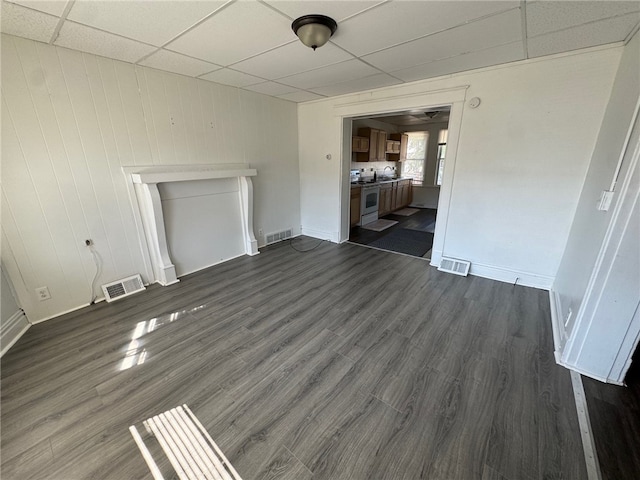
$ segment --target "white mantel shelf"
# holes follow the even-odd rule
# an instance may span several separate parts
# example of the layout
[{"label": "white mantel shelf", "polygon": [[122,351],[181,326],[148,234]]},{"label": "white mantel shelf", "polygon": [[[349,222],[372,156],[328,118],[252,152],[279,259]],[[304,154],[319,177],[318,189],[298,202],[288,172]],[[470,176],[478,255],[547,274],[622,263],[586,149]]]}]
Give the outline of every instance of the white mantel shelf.
[{"label": "white mantel shelf", "polygon": [[163,183],[237,178],[239,183],[238,198],[240,205],[244,250],[247,255],[255,255],[259,253],[256,239],[253,232],[253,188],[251,177],[257,175],[257,170],[251,168],[246,164],[228,164],[208,165],[197,164],[193,165],[132,167],[123,167],[124,175],[129,175],[137,197],[141,218],[150,255],[150,259],[156,281],[162,285],[170,285],[179,281],[176,274],[175,267],[170,256],[164,222],[162,203],[158,184]]},{"label": "white mantel shelf", "polygon": [[153,184],[170,182],[187,181],[241,177],[249,177],[257,175],[257,169],[238,167],[224,168],[224,166],[196,165],[187,165],[183,166],[161,167],[144,167],[131,174],[134,184]]}]

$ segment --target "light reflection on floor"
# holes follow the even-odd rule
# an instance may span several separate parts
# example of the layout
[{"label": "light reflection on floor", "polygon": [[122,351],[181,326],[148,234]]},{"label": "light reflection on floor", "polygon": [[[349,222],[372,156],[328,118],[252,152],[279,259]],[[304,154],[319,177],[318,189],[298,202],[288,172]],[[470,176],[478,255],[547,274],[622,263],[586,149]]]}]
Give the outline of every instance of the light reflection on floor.
[{"label": "light reflection on floor", "polygon": [[192,312],[200,310],[207,305],[201,305],[188,310],[183,310],[174,312],[144,321],[138,322],[133,332],[131,341],[128,346],[123,360],[120,366],[120,370],[126,370],[134,366],[143,364],[148,357],[148,352],[143,346],[144,341],[140,338],[146,334],[158,329],[163,326],[174,322],[183,318]]}]

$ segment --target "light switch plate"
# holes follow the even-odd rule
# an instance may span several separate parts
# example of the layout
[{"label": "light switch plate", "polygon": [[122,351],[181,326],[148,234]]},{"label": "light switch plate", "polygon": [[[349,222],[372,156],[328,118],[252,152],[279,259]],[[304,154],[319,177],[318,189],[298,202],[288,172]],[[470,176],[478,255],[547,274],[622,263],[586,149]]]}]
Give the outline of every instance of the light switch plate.
[{"label": "light switch plate", "polygon": [[600,198],[598,202],[597,209],[600,211],[608,211],[610,207],[613,198],[614,192],[612,191],[603,191]]}]

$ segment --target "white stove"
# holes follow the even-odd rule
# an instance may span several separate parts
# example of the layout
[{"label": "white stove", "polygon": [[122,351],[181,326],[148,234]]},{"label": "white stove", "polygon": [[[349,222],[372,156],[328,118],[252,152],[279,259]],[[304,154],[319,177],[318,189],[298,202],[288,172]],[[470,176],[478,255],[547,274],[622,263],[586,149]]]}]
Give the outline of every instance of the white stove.
[{"label": "white stove", "polygon": [[361,220],[359,225],[365,225],[374,222],[378,220],[378,211],[380,191],[380,187],[376,184],[364,185],[361,192],[361,208],[360,212]]}]

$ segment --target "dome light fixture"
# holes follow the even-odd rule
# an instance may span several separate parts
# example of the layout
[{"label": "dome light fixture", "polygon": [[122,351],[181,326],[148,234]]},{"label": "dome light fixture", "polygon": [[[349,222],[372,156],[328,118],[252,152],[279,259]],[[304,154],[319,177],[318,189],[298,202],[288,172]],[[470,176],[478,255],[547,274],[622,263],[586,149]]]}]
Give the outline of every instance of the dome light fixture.
[{"label": "dome light fixture", "polygon": [[317,14],[301,16],[292,22],[292,29],[299,38],[303,44],[315,50],[319,47],[323,46],[331,37],[337,29],[337,25],[336,21],[329,17]]}]

